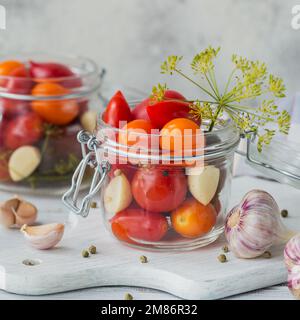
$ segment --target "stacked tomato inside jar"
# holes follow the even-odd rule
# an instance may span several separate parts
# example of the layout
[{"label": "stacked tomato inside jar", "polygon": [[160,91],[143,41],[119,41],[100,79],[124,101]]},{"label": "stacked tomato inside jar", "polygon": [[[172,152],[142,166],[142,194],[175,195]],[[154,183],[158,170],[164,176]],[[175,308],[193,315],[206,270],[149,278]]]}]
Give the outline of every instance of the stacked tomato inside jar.
[{"label": "stacked tomato inside jar", "polygon": [[[225,177],[230,170],[226,163],[226,159],[213,160],[205,159],[204,149],[210,138],[204,136],[205,129],[200,119],[194,119],[190,111],[190,104],[181,93],[171,90],[166,90],[162,99],[154,96],[146,99],[131,108],[123,95],[120,91],[115,94],[107,106],[102,116],[102,132],[111,127],[114,134],[104,134],[115,140],[115,144],[119,149],[118,157],[109,158],[111,165],[108,182],[103,191],[103,200],[107,224],[114,235],[120,240],[132,245],[157,246],[172,242],[187,242],[208,237],[220,226],[221,231],[222,191],[225,187]],[[124,154],[132,154],[135,149],[139,149],[139,153],[136,157],[128,158],[124,162]],[[155,161],[135,161],[139,158],[155,159]],[[189,151],[187,159],[183,155],[185,150]],[[196,152],[202,150],[201,155]]]},{"label": "stacked tomato inside jar", "polygon": [[85,75],[80,68],[76,68],[71,65],[50,60],[43,61],[27,58],[7,59],[0,62],[0,184],[5,189],[11,187],[15,190],[16,185],[35,188],[54,186],[54,190],[68,182],[81,157],[81,150],[76,141],[76,134],[84,127],[91,130],[95,126],[96,115],[89,110],[90,102],[90,96],[81,94],[85,85],[84,80]]}]

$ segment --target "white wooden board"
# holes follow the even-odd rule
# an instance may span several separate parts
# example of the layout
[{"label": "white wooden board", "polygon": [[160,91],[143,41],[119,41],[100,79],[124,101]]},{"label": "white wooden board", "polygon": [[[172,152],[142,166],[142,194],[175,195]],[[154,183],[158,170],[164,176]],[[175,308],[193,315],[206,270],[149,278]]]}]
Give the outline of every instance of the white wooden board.
[{"label": "white wooden board", "polygon": [[[210,246],[190,252],[178,252],[172,253],[143,251],[126,247],[113,239],[103,227],[99,210],[93,209],[87,219],[78,218],[65,212],[60,202],[50,198],[32,199],[40,209],[40,222],[67,222],[67,231],[63,240],[58,247],[50,251],[37,251],[27,246],[21,233],[16,230],[8,230],[0,229],[0,288],[9,292],[28,295],[39,295],[92,287],[113,285],[146,287],[162,290],[182,298],[193,299],[212,299],[221,298],[285,282],[286,278],[286,272],[282,257],[282,248],[275,248],[271,250],[273,255],[272,259],[238,260],[229,252],[228,257],[229,261],[224,264],[218,262],[217,257],[220,253],[224,240],[220,239]],[[290,187],[263,180],[242,177],[234,179],[231,201],[231,206],[237,203],[246,192],[253,188],[261,188],[272,193],[281,207],[289,209],[289,218],[285,219],[287,225],[300,230],[300,213],[298,209],[300,202],[300,191]],[[81,250],[89,246],[94,243],[98,249],[99,253],[87,259],[81,258]],[[22,262],[27,259],[39,261],[40,265],[32,266],[25,266]],[[143,254],[149,258],[149,264],[141,264],[138,257]],[[9,196],[1,192],[0,199],[5,199]]]}]

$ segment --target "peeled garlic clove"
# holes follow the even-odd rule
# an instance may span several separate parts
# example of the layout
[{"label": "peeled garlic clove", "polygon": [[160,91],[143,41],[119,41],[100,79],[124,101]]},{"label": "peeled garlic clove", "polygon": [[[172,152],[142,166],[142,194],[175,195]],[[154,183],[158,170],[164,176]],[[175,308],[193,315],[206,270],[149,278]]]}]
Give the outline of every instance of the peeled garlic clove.
[{"label": "peeled garlic clove", "polygon": [[26,201],[21,200],[17,209],[15,212],[16,221],[15,222],[19,227],[25,224],[30,225],[34,223],[36,221],[37,217],[37,213],[38,211],[36,207],[32,204]]},{"label": "peeled garlic clove", "polygon": [[131,186],[128,180],[124,174],[119,169],[114,172],[115,176],[110,182],[106,188],[104,192],[104,204],[105,210],[109,213],[114,214],[121,211],[125,209],[129,206],[132,201],[132,197]]},{"label": "peeled garlic clove", "polygon": [[37,226],[30,226],[25,225],[20,229],[23,233],[25,238],[31,246],[37,249],[44,250],[49,249],[55,246],[62,239],[64,232],[64,224],[52,223],[54,224],[49,224]]},{"label": "peeled garlic clove", "polygon": [[288,287],[291,292],[295,297],[296,299],[300,300],[300,266],[298,265],[293,267],[292,268],[288,274]]},{"label": "peeled garlic clove", "polygon": [[12,154],[9,160],[8,166],[11,179],[16,182],[20,181],[26,178],[32,174],[39,165],[41,161],[41,155],[39,149],[35,147],[31,146],[24,146],[15,150]]},{"label": "peeled garlic clove", "polygon": [[81,124],[84,130],[86,130],[90,132],[91,134],[96,129],[97,119],[97,113],[94,111],[91,110],[84,112],[80,119]]},{"label": "peeled garlic clove", "polygon": [[280,211],[276,202],[272,196],[266,192],[261,190],[252,190],[245,195],[240,204],[233,208],[226,217],[225,228],[225,235],[231,250],[238,258],[254,258],[260,256],[272,246],[277,243],[285,243],[295,234],[285,228],[280,219]]},{"label": "peeled garlic clove", "polygon": [[215,195],[218,187],[220,176],[220,170],[213,166],[206,166],[203,168],[190,168],[188,178],[188,183],[189,189],[194,198],[204,205],[208,205]]}]

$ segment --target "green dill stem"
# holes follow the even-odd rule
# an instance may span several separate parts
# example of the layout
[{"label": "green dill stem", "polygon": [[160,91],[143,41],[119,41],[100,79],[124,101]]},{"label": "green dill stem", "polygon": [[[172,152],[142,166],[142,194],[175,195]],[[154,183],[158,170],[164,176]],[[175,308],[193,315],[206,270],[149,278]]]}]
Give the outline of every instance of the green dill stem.
[{"label": "green dill stem", "polygon": [[217,83],[215,75],[214,69],[210,69],[209,72],[209,74],[211,78],[217,93],[217,96],[220,100],[220,96],[221,97],[219,92]]},{"label": "green dill stem", "polygon": [[213,118],[213,120],[212,120],[208,131],[210,132],[212,131],[217,120],[220,112],[221,112],[223,106],[220,104]]},{"label": "green dill stem", "polygon": [[[262,116],[253,112],[246,110],[248,111],[244,111],[246,113],[257,117],[258,118],[269,121],[274,122],[274,119],[272,118]],[[239,111],[243,111],[242,110],[241,110],[237,107],[230,105],[225,105],[225,107],[235,110]]]},{"label": "green dill stem", "polygon": [[164,97],[163,100],[168,101],[175,101],[182,102],[193,103],[198,101],[203,103],[218,104],[218,102],[216,101],[199,100],[186,100],[188,99],[183,100],[171,98]]},{"label": "green dill stem", "polygon": [[180,75],[186,79],[190,81],[195,85],[214,99],[217,100],[217,98],[210,92],[206,89],[204,88],[199,84],[189,77],[187,76],[179,70],[178,69],[174,69],[174,71],[178,73]]},{"label": "green dill stem", "polygon": [[205,77],[210,87],[213,91],[217,98],[219,99],[219,96],[212,83],[208,77],[207,74],[204,74]]},{"label": "green dill stem", "polygon": [[238,68],[234,68],[232,72],[231,72],[225,87],[224,94],[225,97],[227,93],[227,92],[233,76],[237,69]]}]

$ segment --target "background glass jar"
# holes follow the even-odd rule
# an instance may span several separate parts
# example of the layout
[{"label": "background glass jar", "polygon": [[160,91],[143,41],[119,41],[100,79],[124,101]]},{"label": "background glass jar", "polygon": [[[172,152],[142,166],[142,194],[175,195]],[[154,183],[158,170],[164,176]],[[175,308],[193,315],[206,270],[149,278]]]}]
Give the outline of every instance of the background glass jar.
[{"label": "background glass jar", "polygon": [[[206,124],[201,124],[204,130],[201,134],[204,143],[193,150],[190,156],[166,155],[160,148],[154,149],[152,142],[150,150],[141,148],[135,149],[135,145],[122,145],[116,142],[115,136],[120,137],[125,131],[106,125],[100,118],[96,134],[94,137],[82,132],[79,137],[81,142],[87,145],[89,150],[93,150],[82,161],[74,176],[72,188],[64,195],[63,200],[68,207],[76,213],[86,216],[88,212],[89,203],[98,190],[101,189],[101,207],[105,224],[114,237],[128,245],[146,248],[157,249],[191,250],[208,244],[216,240],[223,231],[225,215],[230,194],[232,175],[233,156],[240,139],[239,132],[232,123],[227,121],[216,126],[213,132],[205,132]],[[87,163],[96,168],[94,179],[89,194],[83,200],[81,207],[77,206],[76,194]],[[148,135],[144,134],[145,141],[159,140],[162,136]],[[138,133],[138,140],[142,135]]]},{"label": "background glass jar", "polygon": [[21,193],[30,192],[41,194],[61,194],[70,180],[71,175],[80,161],[81,155],[81,150],[76,140],[77,133],[83,129],[92,130],[96,122],[96,110],[99,110],[100,102],[97,96],[105,70],[99,70],[94,62],[87,58],[49,55],[41,54],[26,54],[21,55],[11,55],[0,58],[0,189]]}]

